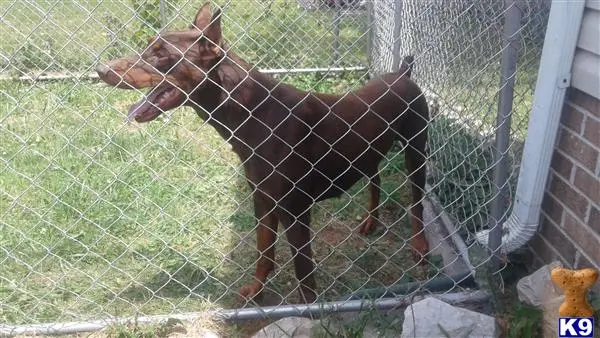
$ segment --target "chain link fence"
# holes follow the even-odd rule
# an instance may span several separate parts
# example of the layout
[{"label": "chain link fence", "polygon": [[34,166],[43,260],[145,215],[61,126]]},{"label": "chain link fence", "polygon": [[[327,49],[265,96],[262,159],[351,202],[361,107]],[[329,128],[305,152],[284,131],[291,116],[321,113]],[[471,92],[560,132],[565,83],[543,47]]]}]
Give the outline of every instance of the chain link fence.
[{"label": "chain link fence", "polygon": [[[453,216],[467,240],[473,239],[470,235],[488,226],[494,182],[490,173],[494,169],[493,147],[497,128],[498,96],[505,84],[500,77],[504,43],[503,33],[505,16],[508,10],[503,1],[418,1],[382,2],[379,6],[375,0],[374,29],[389,30],[379,41],[379,48],[374,48],[374,69],[381,71],[390,71],[397,62],[391,56],[412,54],[416,55],[415,78],[429,91],[435,115],[431,125],[430,156],[429,173],[433,190],[448,213]],[[522,12],[520,25],[513,38],[519,41],[513,100],[512,121],[510,125],[510,144],[507,150],[510,163],[510,195],[513,193],[519,169],[522,145],[527,133],[528,114],[532,107],[532,99],[550,6],[550,0],[534,0],[515,3]],[[389,39],[393,25],[390,21],[395,23],[399,39]],[[512,200],[507,195],[506,206],[508,211]]]},{"label": "chain link fence", "polygon": [[[139,52],[161,28],[182,29],[190,24],[199,2],[182,0],[28,0],[0,1],[0,93],[0,141],[2,145],[0,177],[0,323],[12,325],[88,320],[110,317],[139,316],[255,307],[257,303],[241,301],[236,291],[252,277],[257,256],[252,191],[245,182],[242,164],[216,131],[185,107],[163,115],[156,121],[144,126],[124,122],[126,108],[143,94],[139,91],[122,91],[98,83],[92,71],[98,62]],[[491,176],[498,160],[493,156],[499,93],[506,83],[501,81],[505,2],[488,0],[474,1],[335,1],[250,0],[218,2],[223,11],[223,33],[232,51],[280,80],[305,90],[338,93],[357,88],[375,74],[396,69],[403,55],[415,55],[414,79],[426,90],[431,112],[428,151],[428,193],[453,222],[461,240],[471,247],[476,232],[490,227],[490,208],[497,185]],[[356,229],[367,210],[368,181],[362,180],[341,197],[317,203],[313,209],[314,249],[320,300],[339,301],[360,290],[380,290],[379,296],[397,285],[415,285],[403,289],[409,295],[421,290],[424,282],[448,276],[446,262],[434,254],[426,265],[415,265],[410,257],[409,188],[401,146],[394,147],[381,165],[381,226],[374,235],[358,236]],[[516,180],[550,4],[547,0],[518,1],[523,16],[517,34],[519,48],[508,154],[509,193],[504,202],[504,213],[508,213]],[[282,236],[277,243],[276,269],[265,286],[263,303],[277,309],[298,301],[291,254]],[[443,292],[464,289],[455,280]],[[439,222],[435,214],[424,221]],[[429,243],[433,251],[442,243]]]}]

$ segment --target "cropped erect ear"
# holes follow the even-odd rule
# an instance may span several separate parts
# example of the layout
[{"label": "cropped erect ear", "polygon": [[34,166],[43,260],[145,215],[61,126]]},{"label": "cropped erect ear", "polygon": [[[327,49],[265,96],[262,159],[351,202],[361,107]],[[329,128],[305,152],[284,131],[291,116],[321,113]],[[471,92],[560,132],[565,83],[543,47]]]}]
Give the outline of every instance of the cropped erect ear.
[{"label": "cropped erect ear", "polygon": [[203,29],[203,33],[205,37],[214,43],[215,45],[220,46],[222,38],[221,25],[221,10],[217,9],[213,15],[209,24]]},{"label": "cropped erect ear", "polygon": [[206,2],[198,11],[196,15],[193,23],[191,28],[194,28],[202,30],[210,23],[212,19],[211,17],[210,2]]}]

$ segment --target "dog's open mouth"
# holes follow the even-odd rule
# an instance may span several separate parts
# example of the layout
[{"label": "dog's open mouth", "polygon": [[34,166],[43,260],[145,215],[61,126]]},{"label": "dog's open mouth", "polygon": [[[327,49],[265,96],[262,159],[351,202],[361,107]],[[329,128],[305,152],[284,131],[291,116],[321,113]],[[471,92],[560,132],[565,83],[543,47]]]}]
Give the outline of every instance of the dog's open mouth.
[{"label": "dog's open mouth", "polygon": [[185,100],[185,96],[183,92],[177,88],[169,85],[170,86],[161,86],[153,88],[144,98],[130,107],[128,116],[129,120],[135,119],[136,122],[140,123],[152,121],[157,117],[164,112],[177,107],[183,104]]}]

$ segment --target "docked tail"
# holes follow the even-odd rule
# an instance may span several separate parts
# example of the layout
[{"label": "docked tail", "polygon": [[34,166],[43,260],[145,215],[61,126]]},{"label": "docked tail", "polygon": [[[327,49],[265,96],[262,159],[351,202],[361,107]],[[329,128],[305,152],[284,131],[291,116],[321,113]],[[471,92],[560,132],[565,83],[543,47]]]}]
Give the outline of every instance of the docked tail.
[{"label": "docked tail", "polygon": [[399,68],[399,73],[401,74],[405,74],[409,79],[411,76],[414,60],[414,56],[410,55],[404,57]]}]

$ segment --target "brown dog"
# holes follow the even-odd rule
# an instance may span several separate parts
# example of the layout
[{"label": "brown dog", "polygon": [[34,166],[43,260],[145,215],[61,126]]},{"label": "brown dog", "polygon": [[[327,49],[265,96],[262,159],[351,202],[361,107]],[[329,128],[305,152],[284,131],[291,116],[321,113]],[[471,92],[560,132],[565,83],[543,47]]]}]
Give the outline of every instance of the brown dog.
[{"label": "brown dog", "polygon": [[378,166],[396,139],[406,144],[405,159],[412,186],[413,204],[411,208],[412,245],[418,259],[428,253],[428,244],[423,233],[421,200],[425,183],[425,146],[427,138],[428,106],[420,89],[409,77],[410,68],[405,64],[401,72],[390,73],[370,81],[362,88],[342,96],[304,92],[261,73],[226,48],[221,35],[220,10],[212,16],[208,2],[198,11],[191,29],[161,34],[152,39],[141,55],[114,60],[95,68],[102,80],[119,88],[151,88],[147,96],[130,108],[130,117],[139,122],[150,122],[163,112],[184,105],[194,107],[200,117],[206,120],[230,144],[243,163],[246,177],[253,191],[255,215],[257,222],[257,243],[259,254],[254,281],[240,289],[241,296],[250,298],[259,294],[268,275],[274,269],[274,246],[279,221],[283,226],[292,249],[296,275],[304,301],[313,303],[316,299],[314,269],[310,246],[311,234],[309,227],[311,207],[315,202],[339,196],[363,177],[371,178],[369,214],[359,228],[364,235],[375,226],[380,196]]}]

